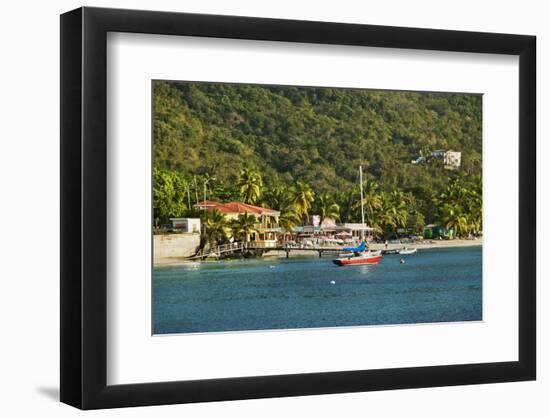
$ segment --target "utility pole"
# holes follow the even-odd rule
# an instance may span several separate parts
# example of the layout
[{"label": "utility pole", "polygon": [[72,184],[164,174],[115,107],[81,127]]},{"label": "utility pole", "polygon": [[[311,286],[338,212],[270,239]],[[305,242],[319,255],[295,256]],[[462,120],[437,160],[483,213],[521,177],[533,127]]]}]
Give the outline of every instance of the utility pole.
[{"label": "utility pole", "polygon": [[196,176],[194,176],[195,193],[196,200],[196,204],[199,205],[198,192],[197,187],[198,189]]}]

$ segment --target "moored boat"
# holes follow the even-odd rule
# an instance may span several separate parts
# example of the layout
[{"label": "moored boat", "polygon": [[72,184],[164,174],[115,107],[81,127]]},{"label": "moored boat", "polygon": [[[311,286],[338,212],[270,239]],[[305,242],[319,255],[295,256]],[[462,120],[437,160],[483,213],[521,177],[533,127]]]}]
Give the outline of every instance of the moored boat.
[{"label": "moored boat", "polygon": [[405,248],[398,251],[398,254],[403,255],[405,255],[417,253],[417,248]]},{"label": "moored boat", "polygon": [[378,251],[374,252],[368,251],[364,251],[366,252],[357,253],[353,256],[348,258],[344,258],[334,259],[333,263],[339,266],[364,265],[373,264],[378,264],[382,258],[382,255]]},{"label": "moored boat", "polygon": [[[361,230],[361,242],[359,246],[347,248],[342,249],[352,255],[345,255],[333,260],[333,263],[339,266],[358,265],[378,264],[382,257],[382,250],[373,251],[369,250],[365,241],[364,230]],[[359,169],[360,185],[361,207],[361,224],[365,227],[364,203],[363,192],[363,175],[362,168],[360,165]]]}]

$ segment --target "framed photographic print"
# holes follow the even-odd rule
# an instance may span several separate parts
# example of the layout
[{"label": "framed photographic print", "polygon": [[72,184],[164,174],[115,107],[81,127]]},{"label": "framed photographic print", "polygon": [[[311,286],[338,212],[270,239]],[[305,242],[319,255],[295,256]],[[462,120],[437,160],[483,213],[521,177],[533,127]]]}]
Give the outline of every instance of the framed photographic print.
[{"label": "framed photographic print", "polygon": [[531,380],[536,376],[535,235],[535,37],[529,36],[145,11],[82,8],[61,15],[61,401],[85,409]]}]

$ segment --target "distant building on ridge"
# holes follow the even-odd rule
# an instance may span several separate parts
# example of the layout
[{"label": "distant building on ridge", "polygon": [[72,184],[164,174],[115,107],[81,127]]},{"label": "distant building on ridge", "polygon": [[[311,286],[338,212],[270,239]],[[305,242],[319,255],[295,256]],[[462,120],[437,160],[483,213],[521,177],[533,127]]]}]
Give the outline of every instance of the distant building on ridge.
[{"label": "distant building on ridge", "polygon": [[446,169],[457,169],[460,167],[461,163],[461,152],[449,151],[447,151],[444,155],[444,164]]},{"label": "distant building on ridge", "polygon": [[441,150],[437,150],[432,152],[427,156],[423,156],[422,154],[416,159],[411,161],[412,164],[417,165],[423,164],[434,158],[443,159],[444,169],[456,169],[460,168],[461,162],[461,152],[453,151]]}]

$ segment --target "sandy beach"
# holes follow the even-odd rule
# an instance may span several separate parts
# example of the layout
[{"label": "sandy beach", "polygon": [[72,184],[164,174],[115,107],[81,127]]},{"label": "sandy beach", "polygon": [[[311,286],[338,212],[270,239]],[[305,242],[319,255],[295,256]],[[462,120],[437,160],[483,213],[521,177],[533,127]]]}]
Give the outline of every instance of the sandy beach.
[{"label": "sandy beach", "polygon": [[377,250],[380,249],[386,249],[391,250],[404,248],[403,246],[416,248],[421,249],[456,247],[479,246],[483,244],[482,238],[474,239],[465,239],[443,240],[433,240],[419,241],[416,243],[394,243],[388,244],[387,249],[384,243],[375,243],[370,245],[371,249]]},{"label": "sandy beach", "polygon": [[[403,249],[403,247],[412,248],[417,248],[418,250],[438,248],[464,247],[475,246],[481,246],[483,243],[482,237],[474,240],[470,239],[438,240],[432,240],[403,243],[388,243],[387,248],[384,243],[372,243],[368,246],[373,250],[392,250]],[[290,257],[303,256],[319,256],[317,251],[311,250],[305,250],[293,249],[290,253]],[[273,250],[263,254],[264,257],[286,257],[286,252],[283,250]],[[338,249],[342,247],[336,245],[333,249]],[[331,247],[323,247],[327,249]]]}]

